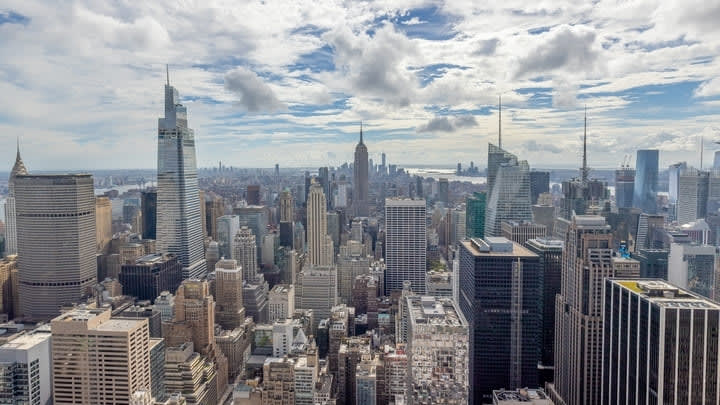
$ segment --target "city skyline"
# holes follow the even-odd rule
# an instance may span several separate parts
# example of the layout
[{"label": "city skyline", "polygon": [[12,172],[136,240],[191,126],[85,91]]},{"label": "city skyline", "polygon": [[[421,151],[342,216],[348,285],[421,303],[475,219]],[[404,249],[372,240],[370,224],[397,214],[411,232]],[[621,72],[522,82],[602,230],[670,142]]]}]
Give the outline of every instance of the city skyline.
[{"label": "city skyline", "polygon": [[484,166],[484,145],[497,139],[497,95],[503,95],[505,148],[526,158],[533,167],[550,167],[560,159],[570,169],[580,162],[583,106],[588,105],[589,167],[619,167],[622,155],[638,149],[658,146],[661,167],[682,160],[699,167],[699,136],[704,135],[705,162],[710,162],[713,141],[719,136],[716,124],[720,85],[717,75],[715,23],[720,7],[696,6],[667,1],[615,5],[605,1],[590,5],[557,2],[527,9],[522,3],[486,4],[482,10],[451,2],[383,2],[289,8],[272,2],[223,8],[228,12],[200,12],[190,5],[182,9],[162,6],[90,4],[55,10],[44,2],[22,1],[0,9],[0,31],[12,40],[0,43],[3,100],[0,126],[2,130],[0,159],[11,162],[15,138],[20,135],[24,158],[40,171],[134,167],[151,168],[155,153],[153,121],[162,106],[155,96],[165,79],[164,65],[169,62],[172,81],[184,90],[182,102],[194,111],[190,125],[198,131],[198,167],[214,166],[218,160],[237,167],[269,167],[281,158],[290,167],[352,162],[352,151],[345,146],[356,142],[357,124],[363,120],[371,158],[377,161],[384,150],[392,162],[405,165],[411,162],[451,165],[459,161]]}]

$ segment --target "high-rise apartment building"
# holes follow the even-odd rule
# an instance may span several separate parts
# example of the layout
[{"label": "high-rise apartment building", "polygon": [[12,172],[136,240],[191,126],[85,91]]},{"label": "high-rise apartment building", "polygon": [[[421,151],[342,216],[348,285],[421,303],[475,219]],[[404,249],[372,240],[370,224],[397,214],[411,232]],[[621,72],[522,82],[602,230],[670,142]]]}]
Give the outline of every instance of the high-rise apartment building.
[{"label": "high-rise apartment building", "polygon": [[367,217],[369,214],[369,206],[368,163],[368,151],[366,146],[363,141],[362,126],[360,132],[360,140],[355,149],[354,155],[353,178],[353,208],[354,216],[359,217]]},{"label": "high-rise apartment building", "polygon": [[244,324],[245,318],[245,312],[242,295],[243,289],[242,270],[238,265],[236,260],[226,259],[217,262],[215,269],[215,283],[216,319],[218,324],[224,329],[229,330],[233,330]]},{"label": "high-rise apartment building", "polygon": [[540,358],[542,315],[542,269],[539,257],[527,248],[501,237],[487,237],[483,239],[470,239],[460,243],[459,275],[460,283],[459,305],[472,333],[470,337],[470,355],[471,397],[473,403],[481,403],[491,398],[492,390],[498,387],[538,386],[538,365]]},{"label": "high-rise apartment building", "polygon": [[19,143],[18,143],[16,156],[16,160],[11,170],[8,182],[8,195],[5,201],[5,255],[10,255],[18,253],[17,229],[16,214],[15,187],[15,178],[19,175],[27,175],[28,172],[20,156]]},{"label": "high-rise apartment building", "polygon": [[554,385],[550,387],[548,394],[557,402],[561,400],[568,405],[595,405],[600,403],[602,360],[602,301],[603,279],[614,275],[612,260],[613,238],[610,227],[602,216],[574,216],[566,235],[562,263],[561,289],[556,298],[555,311],[555,360]]},{"label": "high-rise apartment building", "polygon": [[50,346],[51,334],[48,327],[37,329],[29,333],[25,333],[0,346],[0,404],[35,404],[46,405],[52,402],[51,357]]},{"label": "high-rise apartment building", "polygon": [[605,279],[603,302],[602,400],[598,402],[607,405],[636,404],[714,404],[720,402],[719,381],[720,360],[718,346],[718,329],[720,325],[720,306],[714,302],[662,280],[654,279],[611,279]]},{"label": "high-rise apartment building", "polygon": [[471,381],[469,377],[469,329],[468,324],[456,305],[451,299],[412,295],[406,297],[408,312],[408,340],[407,344],[408,364],[409,404],[467,404],[469,397],[468,392]]},{"label": "high-rise apartment building", "polygon": [[659,163],[659,150],[638,150],[636,161],[636,173],[633,202],[633,206],[640,209],[644,212],[651,214],[657,213],[657,190]]},{"label": "high-rise apartment building", "polygon": [[233,256],[242,269],[243,275],[243,279],[247,281],[254,281],[257,277],[257,259],[256,236],[250,228],[246,226],[242,226],[236,234],[233,247],[234,251]]},{"label": "high-rise apartment building", "polygon": [[311,265],[324,266],[331,266],[333,263],[334,250],[331,238],[327,233],[327,222],[326,199],[320,184],[316,183],[312,183],[310,188],[307,205],[307,263]]},{"label": "high-rise apartment building", "polygon": [[77,308],[63,314],[51,321],[52,389],[55,404],[128,404],[133,393],[139,390],[151,388],[150,354],[150,339],[147,319],[113,319],[109,309],[87,309]]},{"label": "high-rise apartment building", "polygon": [[466,200],[466,236],[469,238],[484,238],[484,233],[485,220],[486,200],[487,194],[484,192],[475,192],[472,196],[468,196]]},{"label": "high-rise apartment building", "polygon": [[488,187],[489,193],[487,199],[484,232],[486,236],[501,236],[501,222],[510,220],[528,221],[532,219],[531,205],[529,167],[527,161],[519,161],[516,156],[489,143],[488,164]]},{"label": "high-rise apartment building", "polygon": [[412,291],[422,294],[425,290],[426,257],[427,253],[426,204],[425,199],[385,199],[385,253],[386,263],[385,290],[387,294],[393,291],[403,290],[403,281],[411,281]]},{"label": "high-rise apartment building", "polygon": [[204,236],[202,230],[200,203],[198,196],[198,187],[194,131],[188,127],[187,116],[187,108],[180,103],[178,91],[168,81],[165,86],[165,117],[158,120],[157,230],[157,247],[160,252],[176,254],[183,268],[183,278],[203,277],[206,272],[206,262],[204,256]]},{"label": "high-rise apartment building", "polygon": [[633,204],[633,200],[635,180],[635,169],[625,165],[615,171],[615,199],[617,208],[632,208]]},{"label": "high-rise apartment building", "polygon": [[123,294],[136,297],[140,300],[154,300],[164,291],[176,291],[182,281],[182,266],[174,255],[170,254],[151,254],[139,258],[127,264],[122,265],[118,279],[123,287]]},{"label": "high-rise apartment building", "polygon": [[97,279],[95,200],[92,175],[86,174],[72,175],[16,175],[14,188],[17,213],[17,221],[20,315],[31,320],[49,320],[58,315],[61,306],[80,302]]}]

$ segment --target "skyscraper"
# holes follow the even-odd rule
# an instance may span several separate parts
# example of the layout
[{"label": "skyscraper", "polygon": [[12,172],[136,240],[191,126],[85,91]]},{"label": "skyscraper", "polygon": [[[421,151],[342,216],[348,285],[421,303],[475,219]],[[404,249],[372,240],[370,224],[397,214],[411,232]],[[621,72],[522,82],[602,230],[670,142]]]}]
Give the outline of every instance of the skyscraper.
[{"label": "skyscraper", "polygon": [[217,239],[220,256],[229,259],[236,259],[234,256],[234,248],[235,238],[240,228],[239,216],[235,215],[225,215],[217,218]]},{"label": "skyscraper", "polygon": [[605,279],[603,302],[602,405],[636,404],[717,404],[720,400],[718,395],[720,360],[718,346],[718,329],[720,325],[720,306],[715,302],[694,294],[662,280],[652,279]]},{"label": "skyscraper", "polygon": [[668,281],[682,288],[686,288],[693,292],[710,299],[718,299],[718,292],[720,289],[720,275],[716,273],[716,267],[717,255],[715,246],[699,244],[688,241],[683,241],[684,243],[674,242],[670,244],[670,249],[668,257]]},{"label": "skyscraper", "polygon": [[242,294],[243,290],[242,270],[238,265],[236,260],[226,260],[219,260],[216,265],[216,282],[215,294],[217,306],[217,323],[227,330],[233,330],[243,325],[245,318],[245,313]]},{"label": "skyscraper", "polygon": [[632,208],[633,204],[633,199],[635,179],[635,170],[627,165],[624,165],[615,171],[615,199],[617,208]]},{"label": "skyscraper", "polygon": [[142,229],[143,235],[143,239],[156,239],[157,237],[156,229],[157,217],[157,191],[153,189],[142,191],[141,196],[142,222],[143,221]]},{"label": "skyscraper", "polygon": [[636,161],[636,173],[633,202],[634,207],[642,210],[647,213],[653,214],[657,212],[657,190],[659,163],[659,150],[638,150]]},{"label": "skyscraper", "polygon": [[426,203],[424,199],[386,199],[385,204],[385,251],[386,263],[385,288],[386,293],[403,290],[403,281],[411,281],[412,291],[421,294],[425,292],[426,257],[427,253],[426,231]]},{"label": "skyscraper", "polygon": [[678,194],[676,202],[676,219],[679,225],[686,224],[707,216],[707,209],[710,173],[706,171],[689,168],[681,171],[678,180]]},{"label": "skyscraper", "polygon": [[486,207],[485,226],[484,232],[486,236],[501,236],[501,222],[509,220],[526,221],[531,221],[532,217],[531,207],[529,167],[527,161],[519,161],[517,157],[492,144],[489,144],[488,161],[488,187],[489,193]]},{"label": "skyscraper", "polygon": [[602,216],[577,215],[573,218],[566,236],[562,262],[561,289],[555,304],[555,365],[554,386],[549,387],[549,393],[557,403],[562,399],[566,405],[578,405],[582,404],[595,405],[600,403],[602,360],[602,302],[603,278],[613,276],[612,251],[612,235],[610,227]]},{"label": "skyscraper", "polygon": [[[353,201],[354,215],[358,217],[366,217],[369,215],[368,200],[369,193],[368,178],[368,151],[363,141],[362,125],[360,131],[360,140],[355,149],[354,155],[353,178]],[[383,153],[383,168],[385,164],[385,156]]]},{"label": "skyscraper", "polygon": [[485,220],[486,200],[487,194],[484,192],[475,192],[472,196],[468,196],[466,200],[466,236],[469,238],[484,238],[484,233]]},{"label": "skyscraper", "polygon": [[243,274],[243,280],[251,282],[257,279],[257,259],[256,238],[251,229],[244,225],[237,233],[235,237],[233,249],[234,249],[233,257],[238,263],[241,266]]},{"label": "skyscraper", "polygon": [[313,331],[315,331],[320,320],[330,317],[331,308],[337,304],[337,269],[333,266],[316,266],[312,265],[304,267],[302,271],[297,275],[296,306],[300,309],[311,309],[313,312]]},{"label": "skyscraper", "polygon": [[72,175],[18,175],[15,179],[15,195],[17,206],[18,252],[20,315],[33,320],[49,320],[58,315],[61,306],[80,302],[97,279],[95,200],[92,175],[87,174]]},{"label": "skyscraper", "polygon": [[104,253],[106,247],[112,239],[112,209],[111,202],[107,196],[96,197],[96,233],[97,253]]},{"label": "skyscraper", "polygon": [[50,344],[51,334],[49,329],[39,328],[29,333],[23,334],[0,346],[0,403],[9,404],[38,404],[45,405],[50,403],[52,397],[51,364]]},{"label": "skyscraper", "polygon": [[460,243],[460,283],[459,306],[472,332],[470,336],[470,366],[472,403],[479,404],[488,399],[495,388],[513,386],[521,387],[538,385],[538,364],[540,360],[542,291],[542,270],[539,257],[527,248],[501,237],[488,237],[484,239],[470,239]]},{"label": "skyscraper", "polygon": [[20,156],[19,142],[17,146],[16,160],[10,173],[8,181],[8,195],[5,202],[5,255],[17,254],[18,250],[16,213],[15,190],[15,178],[19,175],[27,175],[28,172]]},{"label": "skyscraper", "polygon": [[534,170],[530,172],[531,204],[536,204],[538,200],[539,195],[543,193],[548,193],[550,190],[550,172],[544,171],[536,171]]},{"label": "skyscraper", "polygon": [[165,117],[158,120],[157,231],[157,247],[160,252],[175,254],[182,265],[184,278],[205,276],[206,270],[206,262],[204,258],[204,251],[201,212],[199,203],[194,131],[187,126],[187,108],[180,103],[178,91],[170,85],[169,78],[165,86]]},{"label": "skyscraper", "polygon": [[139,258],[129,263],[122,264],[120,273],[118,278],[123,287],[123,294],[136,297],[141,300],[153,300],[157,297],[164,291],[176,291],[182,281],[182,268],[177,259],[171,254],[151,254]]},{"label": "skyscraper", "polygon": [[673,203],[677,202],[679,194],[679,179],[680,175],[687,167],[686,162],[681,162],[670,165],[668,169],[668,173],[669,181],[668,179],[669,189],[669,202]]},{"label": "skyscraper", "polygon": [[440,178],[438,182],[438,192],[437,197],[438,201],[443,202],[447,206],[449,202],[449,183],[447,178]]},{"label": "skyscraper", "polygon": [[317,183],[313,183],[310,188],[310,191],[307,202],[307,225],[308,263],[312,265],[325,266],[329,266],[333,264],[334,249],[331,238],[327,233],[327,223],[326,200],[321,185]]}]

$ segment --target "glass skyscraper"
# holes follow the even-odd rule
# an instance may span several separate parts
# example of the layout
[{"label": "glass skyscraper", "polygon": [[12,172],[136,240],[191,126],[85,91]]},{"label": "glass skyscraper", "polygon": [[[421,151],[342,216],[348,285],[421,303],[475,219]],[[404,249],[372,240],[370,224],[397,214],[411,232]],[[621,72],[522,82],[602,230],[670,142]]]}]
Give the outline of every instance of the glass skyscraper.
[{"label": "glass skyscraper", "polygon": [[486,236],[501,236],[501,222],[510,220],[521,221],[532,221],[529,166],[527,160],[519,161],[516,156],[494,145],[489,144],[488,161],[488,188],[489,192],[487,201],[484,232]]},{"label": "glass skyscraper", "polygon": [[469,238],[480,238],[484,237],[486,200],[487,194],[484,192],[475,192],[472,196],[468,196],[466,200],[466,236]]},{"label": "glass skyscraper", "polygon": [[657,203],[656,201],[659,165],[659,150],[638,150],[636,161],[636,172],[633,201],[634,207],[640,209],[644,212],[652,214],[657,213]]},{"label": "glass skyscraper", "polygon": [[158,127],[157,228],[157,247],[160,252],[176,254],[183,268],[183,278],[202,277],[206,271],[206,262],[204,256],[203,235],[198,186],[194,132],[187,124],[187,109],[179,101],[179,92],[168,82],[165,86],[165,118],[159,118]]}]

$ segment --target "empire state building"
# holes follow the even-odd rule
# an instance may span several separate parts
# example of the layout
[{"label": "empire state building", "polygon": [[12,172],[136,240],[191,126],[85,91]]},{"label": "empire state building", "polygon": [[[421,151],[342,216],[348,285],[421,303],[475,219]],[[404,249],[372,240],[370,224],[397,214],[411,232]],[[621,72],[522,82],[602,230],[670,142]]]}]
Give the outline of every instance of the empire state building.
[{"label": "empire state building", "polygon": [[169,75],[165,88],[165,116],[158,121],[157,229],[157,246],[159,251],[175,254],[182,265],[183,278],[200,278],[206,274],[206,262],[204,257],[201,215],[199,197],[195,146],[194,131],[187,126],[187,109],[179,101],[179,93],[169,82]]},{"label": "empire state building", "polygon": [[353,199],[353,209],[355,217],[366,217],[369,215],[368,200],[368,151],[363,141],[362,125],[360,131],[360,140],[355,149],[354,158]]}]

